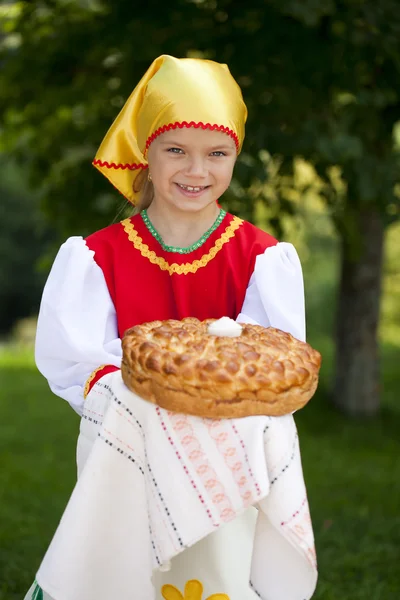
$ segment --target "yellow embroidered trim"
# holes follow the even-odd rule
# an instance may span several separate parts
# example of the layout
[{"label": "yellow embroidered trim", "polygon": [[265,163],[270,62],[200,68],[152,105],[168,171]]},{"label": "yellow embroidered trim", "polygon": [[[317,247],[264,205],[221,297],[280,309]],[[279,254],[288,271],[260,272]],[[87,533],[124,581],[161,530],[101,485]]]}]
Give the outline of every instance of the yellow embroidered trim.
[{"label": "yellow embroidered trim", "polygon": [[[185,584],[184,596],[175,586],[168,584],[163,586],[161,590],[162,595],[165,600],[202,600],[203,586],[201,582],[197,580],[190,580]],[[220,593],[216,593],[218,594],[213,594],[205,600],[230,600],[228,595]]]},{"label": "yellow embroidered trim", "polygon": [[85,384],[83,396],[86,398],[89,392],[90,385],[93,380],[99,371],[100,371],[108,365],[101,365],[101,366],[94,370],[90,375],[87,380]]},{"label": "yellow embroidered trim", "polygon": [[191,263],[185,263],[180,265],[176,263],[169,264],[164,258],[157,256],[155,252],[150,250],[148,245],[144,244],[142,239],[138,234],[129,218],[121,222],[128,237],[136,249],[140,251],[141,255],[149,260],[153,264],[157,265],[161,270],[166,271],[171,275],[175,273],[182,274],[196,273],[198,269],[206,266],[216,255],[227,242],[235,235],[235,232],[241,225],[244,221],[238,217],[234,217],[229,225],[207,254],[203,255],[201,259],[196,260]]}]

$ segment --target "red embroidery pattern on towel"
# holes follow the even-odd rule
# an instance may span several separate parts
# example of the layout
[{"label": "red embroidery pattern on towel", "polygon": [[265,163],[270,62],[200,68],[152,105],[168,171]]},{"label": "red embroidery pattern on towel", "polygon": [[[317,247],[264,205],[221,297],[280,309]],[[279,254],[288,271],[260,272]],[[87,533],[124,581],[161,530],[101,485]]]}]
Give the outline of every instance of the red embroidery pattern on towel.
[{"label": "red embroidery pattern on towel", "polygon": [[234,423],[232,421],[231,426],[233,430],[239,439],[240,444],[244,453],[245,463],[246,461],[248,469],[251,479],[253,480],[257,495],[257,496],[261,496],[261,490],[259,485],[257,481],[254,476],[247,453],[246,448],[244,442],[239,433]]},{"label": "red embroidery pattern on towel", "polygon": [[296,538],[299,544],[303,548],[308,559],[315,569],[317,566],[316,553],[315,546],[313,542],[312,523],[307,498],[306,496],[297,510],[285,521],[281,522],[281,526],[287,529],[290,535]]},{"label": "red embroidery pattern on towel", "polygon": [[212,522],[214,527],[218,527],[220,525],[214,522],[213,516],[210,510],[207,506],[204,498],[198,487],[191,476],[187,467],[183,461],[181,456],[172,438],[169,434],[168,430],[159,407],[156,407],[156,411],[160,419],[161,425],[163,430],[179,461],[181,462],[183,470],[188,477],[192,486],[196,492],[200,501],[204,508],[209,518]]},{"label": "red embroidery pattern on towel", "polygon": [[314,544],[313,546],[309,546],[307,550],[307,557],[312,566],[316,569],[317,569],[317,563],[316,550]]},{"label": "red embroidery pattern on towel", "polygon": [[[244,464],[240,459],[237,448],[237,441],[233,437],[227,428],[227,424],[217,420],[203,420],[208,428],[211,437],[215,442],[219,451],[224,458],[226,464],[229,468],[237,485],[242,498],[244,507],[247,507],[255,502],[257,498],[252,489],[252,486],[245,469]],[[260,488],[255,480],[249,464],[248,465],[249,473],[255,484],[258,497],[260,494]],[[234,430],[242,444],[242,448],[245,450],[244,444],[240,437],[236,427]],[[246,453],[245,454],[245,461],[248,461]]]},{"label": "red embroidery pattern on towel", "polygon": [[281,522],[281,526],[286,526],[294,520],[300,513],[302,509],[303,509],[307,502],[307,497],[305,497],[298,510],[294,512],[290,518],[287,521]]},{"label": "red embroidery pattern on towel", "polygon": [[211,500],[218,511],[222,521],[227,522],[234,518],[236,513],[222,483],[218,479],[218,477],[201,446],[199,441],[187,416],[175,413],[168,413],[170,421],[185,451],[186,455],[210,496]]},{"label": "red embroidery pattern on towel", "polygon": [[308,503],[306,502],[303,508],[299,510],[292,523],[288,527],[292,534],[296,536],[300,544],[304,549],[309,560],[313,567],[317,568],[317,563],[315,546],[313,542],[312,526]]}]

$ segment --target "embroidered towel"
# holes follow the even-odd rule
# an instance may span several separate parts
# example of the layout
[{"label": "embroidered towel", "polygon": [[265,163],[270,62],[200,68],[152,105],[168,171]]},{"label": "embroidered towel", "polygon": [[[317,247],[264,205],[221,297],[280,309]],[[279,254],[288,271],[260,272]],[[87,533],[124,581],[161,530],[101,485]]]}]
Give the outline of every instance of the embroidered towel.
[{"label": "embroidered towel", "polygon": [[[159,597],[152,583],[153,575],[169,569],[173,560],[206,539],[241,517],[251,505],[258,508],[248,586],[254,595],[265,600],[309,600],[315,588],[317,575],[313,535],[302,471],[297,433],[293,417],[252,417],[230,420],[211,420],[171,413],[145,401],[128,390],[121,379],[120,371],[105,376],[93,387],[85,404],[78,447],[78,481],[53,539],[37,574],[38,583],[55,600],[152,600]],[[229,600],[245,600],[232,594]]]}]

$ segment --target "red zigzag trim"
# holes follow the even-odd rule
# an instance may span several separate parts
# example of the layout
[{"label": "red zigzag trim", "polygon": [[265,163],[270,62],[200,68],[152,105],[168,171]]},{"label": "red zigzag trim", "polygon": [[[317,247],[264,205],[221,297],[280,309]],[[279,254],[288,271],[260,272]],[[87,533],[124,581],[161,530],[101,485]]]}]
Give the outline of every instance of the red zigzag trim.
[{"label": "red zigzag trim", "polygon": [[127,169],[131,170],[144,169],[148,168],[148,165],[142,164],[143,163],[135,164],[136,163],[130,164],[123,164],[121,163],[117,164],[113,162],[111,163],[98,159],[93,160],[93,165],[103,167],[126,170]]},{"label": "red zigzag trim", "polygon": [[189,122],[184,121],[182,122],[176,122],[172,124],[165,125],[156,130],[146,141],[146,151],[147,151],[152,142],[161,134],[172,129],[183,128],[183,127],[190,128],[190,127],[221,131],[222,132],[228,134],[234,141],[238,152],[239,148],[239,140],[237,134],[231,129],[227,127],[220,125],[213,124],[193,121]]}]

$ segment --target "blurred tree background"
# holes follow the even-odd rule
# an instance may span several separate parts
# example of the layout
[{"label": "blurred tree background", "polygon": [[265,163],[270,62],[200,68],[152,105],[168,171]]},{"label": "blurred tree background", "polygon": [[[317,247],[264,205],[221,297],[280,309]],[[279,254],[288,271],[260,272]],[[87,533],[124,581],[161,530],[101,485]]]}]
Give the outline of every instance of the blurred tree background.
[{"label": "blurred tree background", "polygon": [[0,160],[0,277],[1,284],[0,291],[0,334],[6,334],[19,318],[34,315],[38,309],[38,302],[40,298],[45,280],[45,268],[46,261],[46,254],[50,249],[51,241],[56,239],[39,208],[39,201],[37,196],[28,190],[26,184],[21,180],[20,172],[10,160]]},{"label": "blurred tree background", "polygon": [[[259,203],[265,203],[267,221],[281,232],[283,215],[297,213],[303,200],[294,201],[296,159],[300,157],[312,166],[327,211],[339,238],[340,266],[339,298],[336,316],[336,364],[332,394],[334,403],[351,414],[375,414],[379,408],[379,357],[377,337],[380,305],[384,240],[385,230],[399,217],[399,141],[395,138],[400,114],[400,5],[394,0],[375,2],[320,0],[249,0],[245,5],[231,0],[178,0],[172,4],[148,1],[138,9],[130,0],[105,1],[46,0],[35,2],[8,2],[2,8],[1,72],[0,77],[3,149],[14,156],[33,189],[38,190],[46,216],[62,237],[77,231],[84,234],[108,224],[116,215],[116,199],[108,184],[91,167],[90,162],[103,135],[144,71],[158,54],[167,53],[178,56],[201,56],[227,62],[243,89],[249,112],[245,150],[240,158],[232,195],[225,200],[229,209],[254,222]],[[271,194],[271,169],[275,173]]]},{"label": "blurred tree background", "polygon": [[[229,210],[297,244],[303,262],[306,282],[309,340],[324,353],[321,399],[337,434],[346,430],[325,401],[351,416],[374,416],[377,429],[397,412],[398,361],[400,356],[400,279],[399,275],[400,155],[400,3],[396,0],[187,0],[134,2],[127,0],[45,0],[25,2],[3,2],[0,8],[0,151],[6,159],[0,165],[0,277],[0,332],[11,328],[16,318],[35,313],[46,273],[59,243],[69,235],[84,235],[120,219],[127,205],[90,164],[96,150],[111,122],[152,60],[160,54],[208,58],[227,63],[242,88],[249,111],[245,145],[235,170],[235,179],[224,203]],[[371,597],[375,600],[389,600],[391,588],[381,587]],[[327,600],[338,598],[327,583],[320,593]],[[365,597],[355,586],[351,600]],[[388,454],[380,468],[392,468]],[[349,428],[347,442],[359,434]]]}]

